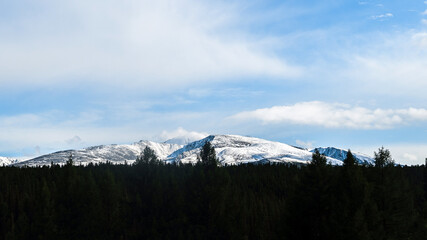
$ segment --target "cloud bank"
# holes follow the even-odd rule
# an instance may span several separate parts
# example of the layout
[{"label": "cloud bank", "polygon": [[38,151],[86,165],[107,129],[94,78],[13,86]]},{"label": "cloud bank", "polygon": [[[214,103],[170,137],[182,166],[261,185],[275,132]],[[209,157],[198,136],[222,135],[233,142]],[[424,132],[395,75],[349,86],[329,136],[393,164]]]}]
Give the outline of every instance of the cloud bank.
[{"label": "cloud bank", "polygon": [[113,84],[121,86],[148,86],[152,88],[237,77],[264,76],[279,78],[293,78],[301,73],[301,68],[287,63],[285,59],[274,56],[262,43],[262,39],[256,39],[249,34],[230,27],[238,23],[238,8],[232,5],[189,0],[181,1],[164,0],[152,1],[57,1],[33,2],[19,6],[18,11],[25,11],[34,6],[39,12],[22,16],[18,13],[11,13],[12,18],[6,18],[0,26],[0,81],[1,85],[48,84],[72,83],[78,81]]},{"label": "cloud bank", "polygon": [[201,132],[192,131],[188,131],[181,127],[180,127],[175,130],[171,131],[167,131],[165,130],[156,138],[160,141],[165,141],[169,143],[182,144],[182,145],[195,141],[202,139],[208,136],[209,134]]},{"label": "cloud bank", "polygon": [[387,129],[417,121],[427,121],[427,109],[418,108],[396,109],[371,109],[360,107],[355,107],[345,104],[329,103],[315,101],[311,102],[303,102],[292,105],[282,106],[276,106],[269,108],[265,108],[238,113],[230,118],[241,121],[246,120],[259,120],[264,124],[292,124],[318,126],[330,128],[370,129]]}]

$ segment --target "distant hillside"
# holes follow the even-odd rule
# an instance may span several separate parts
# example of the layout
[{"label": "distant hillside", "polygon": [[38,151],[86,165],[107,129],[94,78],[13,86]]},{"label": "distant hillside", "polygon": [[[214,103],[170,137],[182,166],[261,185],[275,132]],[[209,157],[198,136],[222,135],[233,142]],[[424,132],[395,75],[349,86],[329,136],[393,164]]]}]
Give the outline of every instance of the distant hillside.
[{"label": "distant hillside", "polygon": [[[161,143],[150,141],[141,141],[131,144],[115,145],[101,145],[78,150],[70,150],[60,151],[38,157],[25,161],[20,162],[5,158],[0,158],[5,165],[26,166],[40,166],[53,164],[64,164],[71,154],[76,165],[86,165],[90,163],[100,163],[109,161],[114,164],[132,164],[145,148],[147,146],[153,149],[160,160],[167,162],[196,163],[201,147],[209,140],[215,149],[220,163],[224,165],[273,163],[285,163],[306,164],[310,163],[313,150],[304,149],[278,142],[270,141],[258,138],[235,135],[212,135],[200,140],[192,142],[186,145],[182,145],[171,143],[177,141],[174,139]],[[328,162],[334,165],[341,165],[348,151],[333,147],[326,148],[316,148],[327,157]],[[366,155],[359,153],[353,153],[360,164],[373,164],[373,159]]]}]

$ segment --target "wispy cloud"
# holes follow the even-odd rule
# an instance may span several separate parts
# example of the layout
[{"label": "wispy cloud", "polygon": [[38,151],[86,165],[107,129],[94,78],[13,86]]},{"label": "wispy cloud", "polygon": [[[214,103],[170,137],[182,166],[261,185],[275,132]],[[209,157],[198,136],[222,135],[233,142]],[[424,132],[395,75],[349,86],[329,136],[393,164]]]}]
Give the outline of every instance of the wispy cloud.
[{"label": "wispy cloud", "polygon": [[373,20],[378,20],[382,21],[388,18],[390,18],[394,16],[392,13],[386,13],[384,14],[377,15],[371,16],[372,21]]},{"label": "wispy cloud", "polygon": [[416,45],[423,48],[427,46],[427,32],[418,32],[420,33],[413,34],[411,39]]},{"label": "wispy cloud", "polygon": [[290,124],[320,126],[330,128],[370,129],[385,129],[392,128],[399,125],[404,125],[416,121],[427,121],[427,109],[407,108],[409,109],[372,109],[342,104],[333,104],[315,101],[313,102],[305,102],[284,106],[277,106],[238,113],[230,118],[241,121],[250,120],[259,120],[264,124]]},{"label": "wispy cloud", "polygon": [[405,153],[401,156],[404,158],[405,162],[407,161],[412,162],[416,162],[418,159],[416,155],[408,153]]},{"label": "wispy cloud", "polygon": [[73,145],[78,144],[82,142],[82,140],[79,136],[75,136],[65,141],[70,145]]},{"label": "wispy cloud", "polygon": [[[324,76],[323,81],[336,87],[341,82],[345,81],[347,86],[351,85],[353,90],[349,93],[355,92],[360,96],[367,96],[377,99],[379,95],[398,96],[404,96],[417,101],[413,101],[412,105],[426,100],[426,96],[423,90],[427,87],[427,67],[427,32],[411,30],[402,32],[385,34],[386,33],[367,35],[365,39],[356,43],[349,39],[348,48],[336,50],[328,63],[320,62],[313,71],[317,72],[316,76]],[[330,63],[336,61],[336,66]]]},{"label": "wispy cloud", "polygon": [[160,0],[155,2],[149,1],[116,2],[112,1],[71,1],[51,2],[39,6],[44,13],[31,15],[21,19],[13,19],[6,23],[9,27],[0,29],[1,38],[0,43],[0,84],[5,85],[63,84],[65,82],[74,82],[83,78],[85,82],[106,83],[121,86],[136,86],[165,87],[203,81],[212,81],[233,77],[264,76],[279,78],[292,78],[302,73],[301,68],[288,63],[284,58],[273,55],[260,39],[250,37],[250,33],[231,28],[239,14],[232,4],[219,4],[189,0],[183,1]]},{"label": "wispy cloud", "polygon": [[156,140],[164,141],[169,140],[173,143],[183,144],[199,140],[208,136],[208,133],[192,131],[188,131],[185,129],[181,127],[178,128],[172,131],[168,131],[164,130],[157,138]]},{"label": "wispy cloud", "polygon": [[310,149],[313,148],[313,142],[309,141],[296,140],[295,142],[297,146],[298,146]]}]

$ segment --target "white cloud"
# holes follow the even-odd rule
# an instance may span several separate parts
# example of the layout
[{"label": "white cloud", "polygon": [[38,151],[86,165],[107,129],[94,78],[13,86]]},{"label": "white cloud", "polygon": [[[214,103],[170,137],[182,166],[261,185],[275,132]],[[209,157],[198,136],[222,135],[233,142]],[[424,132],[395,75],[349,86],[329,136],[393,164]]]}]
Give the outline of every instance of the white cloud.
[{"label": "white cloud", "polygon": [[411,41],[413,42],[420,47],[423,48],[427,47],[427,32],[420,32],[413,35],[412,36]]},{"label": "white cloud", "polygon": [[107,83],[122,86],[147,86],[151,88],[216,80],[227,77],[237,77],[266,76],[284,78],[295,77],[301,73],[301,69],[289,64],[283,59],[270,54],[262,39],[258,40],[239,30],[230,28],[239,19],[239,13],[233,6],[189,0],[183,1],[161,0],[153,2],[144,0],[128,2],[106,1],[53,1],[39,6],[45,14],[24,16],[17,16],[9,24],[8,28],[0,29],[1,38],[0,43],[0,84],[58,84],[82,79],[86,82]]},{"label": "white cloud", "polygon": [[208,136],[208,134],[207,133],[191,131],[188,131],[181,127],[180,127],[175,130],[171,131],[167,131],[165,130],[156,138],[162,141],[166,141],[170,143],[182,144],[186,144],[195,141],[202,139]]},{"label": "white cloud", "polygon": [[403,159],[402,160],[406,162],[407,161],[412,162],[416,162],[418,160],[417,156],[409,153],[405,153],[402,155]]},{"label": "white cloud", "polygon": [[427,9],[421,14],[423,15],[427,15]]},{"label": "white cloud", "polygon": [[309,149],[313,148],[313,142],[309,141],[305,141],[297,140],[295,142],[297,146],[298,146]]},{"label": "white cloud", "polygon": [[71,138],[67,140],[66,139],[67,144],[72,145],[78,144],[82,142],[82,140],[79,136],[75,136]]},{"label": "white cloud", "polygon": [[427,25],[427,19],[422,19],[421,22],[422,24]]},{"label": "white cloud", "polygon": [[383,129],[392,128],[399,125],[404,125],[416,121],[427,121],[427,109],[418,109],[414,108],[402,109],[369,109],[361,107],[354,107],[343,104],[333,104],[315,101],[313,102],[303,102],[292,105],[284,106],[277,106],[238,113],[230,118],[240,120],[261,120],[264,124],[287,123],[291,124],[319,126],[331,128],[369,129]]},{"label": "white cloud", "polygon": [[39,146],[35,146],[34,149],[34,153],[36,156],[40,155],[41,151],[40,147]]},{"label": "white cloud", "polygon": [[392,13],[386,13],[384,14],[383,14],[371,16],[371,19],[375,20],[379,20],[381,21],[387,18],[390,18],[394,16]]}]

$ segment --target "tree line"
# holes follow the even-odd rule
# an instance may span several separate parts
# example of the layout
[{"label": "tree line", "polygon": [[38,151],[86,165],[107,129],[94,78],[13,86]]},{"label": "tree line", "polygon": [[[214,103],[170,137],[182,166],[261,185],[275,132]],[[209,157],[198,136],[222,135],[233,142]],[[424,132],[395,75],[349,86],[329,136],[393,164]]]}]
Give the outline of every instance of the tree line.
[{"label": "tree line", "polygon": [[219,167],[214,149],[209,143],[202,148],[199,163],[194,165],[182,164],[161,164],[152,149],[146,148],[134,165],[115,165],[108,163],[84,166],[73,166],[72,156],[64,167],[56,165],[32,168],[0,167],[0,239],[427,239],[427,172],[425,166],[395,166],[388,150],[381,148],[375,154],[375,166],[358,166],[350,150],[342,167],[328,165],[325,157],[317,152],[313,153],[312,165],[302,166],[282,164],[246,165]]}]

